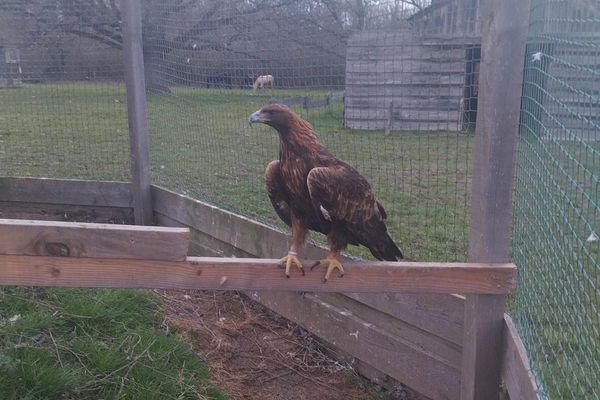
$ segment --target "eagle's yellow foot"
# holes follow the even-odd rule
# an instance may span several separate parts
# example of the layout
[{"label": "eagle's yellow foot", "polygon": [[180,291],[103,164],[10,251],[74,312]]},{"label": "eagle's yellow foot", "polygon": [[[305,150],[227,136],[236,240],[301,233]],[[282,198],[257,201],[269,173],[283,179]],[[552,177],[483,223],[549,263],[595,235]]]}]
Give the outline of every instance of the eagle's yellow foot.
[{"label": "eagle's yellow foot", "polygon": [[327,271],[323,280],[323,284],[327,282],[333,270],[338,269],[340,273],[339,277],[343,277],[345,273],[342,264],[335,258],[327,258],[317,262],[311,266],[311,270],[317,266],[320,265],[327,267]]},{"label": "eagle's yellow foot", "polygon": [[305,275],[305,270],[304,272],[303,266],[298,257],[294,254],[288,254],[288,255],[280,259],[279,263],[281,266],[285,266],[285,274],[287,278],[290,278],[290,275],[292,264],[295,264],[300,270],[303,276]]}]

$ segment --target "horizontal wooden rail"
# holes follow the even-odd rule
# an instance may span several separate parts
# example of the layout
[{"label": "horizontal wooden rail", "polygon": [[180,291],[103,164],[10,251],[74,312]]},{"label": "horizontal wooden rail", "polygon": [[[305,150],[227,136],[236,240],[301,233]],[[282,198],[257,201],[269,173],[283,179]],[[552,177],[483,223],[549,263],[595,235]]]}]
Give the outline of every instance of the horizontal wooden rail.
[{"label": "horizontal wooden rail", "polygon": [[0,254],[10,255],[93,257],[102,258],[162,260],[184,261],[187,253],[190,233],[188,228],[175,228],[146,226],[67,222],[30,220],[0,219]]},{"label": "horizontal wooden rail", "polygon": [[343,278],[334,277],[326,283],[322,282],[324,271],[320,269],[308,271],[304,277],[298,273],[287,280],[274,259],[189,257],[183,261],[33,256],[0,255],[0,285],[88,287],[235,290],[264,290],[287,291],[374,293],[394,292],[417,293],[508,293],[515,288],[516,267],[512,264],[497,264],[493,265],[452,263],[380,262],[350,263],[345,264],[346,274]]}]

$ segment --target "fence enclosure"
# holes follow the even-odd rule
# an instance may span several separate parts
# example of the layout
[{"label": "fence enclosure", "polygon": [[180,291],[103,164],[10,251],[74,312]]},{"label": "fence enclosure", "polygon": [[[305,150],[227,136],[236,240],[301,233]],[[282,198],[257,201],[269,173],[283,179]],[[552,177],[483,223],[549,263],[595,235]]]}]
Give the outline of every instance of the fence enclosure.
[{"label": "fence enclosure", "polygon": [[[519,268],[519,290],[507,300],[512,319],[502,316],[504,298],[434,294],[308,294],[249,292],[245,294],[306,328],[353,360],[357,369],[387,386],[399,381],[432,399],[487,398],[496,374],[501,373],[512,398],[600,398],[596,382],[600,381],[598,272],[600,227],[598,94],[600,11],[592,1],[542,0],[499,2],[464,0],[417,2],[399,7],[328,9],[323,2],[266,2],[268,7],[230,1],[197,3],[143,1],[136,11],[137,1],[73,8],[60,0],[55,8],[27,0],[16,0],[1,6],[0,27],[0,46],[19,49],[20,88],[1,89],[4,60],[0,58],[0,177],[0,211],[4,217],[92,220],[101,214],[121,223],[153,219],[158,225],[191,227],[190,256],[279,257],[287,251],[287,231],[273,211],[264,192],[264,167],[278,155],[277,135],[268,128],[247,126],[246,116],[275,99],[288,104],[312,123],[327,148],[366,175],[389,214],[388,228],[411,261],[509,261],[509,210],[514,203],[510,255]],[[265,73],[275,76],[275,88],[252,91],[252,80]],[[307,259],[320,257],[324,238],[314,235],[303,254]],[[511,153],[517,141],[514,198],[511,203]],[[349,258],[371,257],[362,249],[351,247],[346,254]],[[485,333],[484,326],[494,326],[504,336]],[[500,355],[479,350],[484,348],[504,349]],[[530,10],[527,39],[523,30]],[[54,179],[19,179],[23,176]],[[489,359],[502,357],[502,365]]]}]

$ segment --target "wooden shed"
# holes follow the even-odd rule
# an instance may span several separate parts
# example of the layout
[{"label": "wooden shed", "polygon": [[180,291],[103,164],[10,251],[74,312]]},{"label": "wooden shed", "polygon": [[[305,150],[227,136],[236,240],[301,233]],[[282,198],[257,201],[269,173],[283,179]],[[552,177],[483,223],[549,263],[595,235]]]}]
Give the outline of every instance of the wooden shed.
[{"label": "wooden shed", "polygon": [[403,28],[392,32],[362,32],[352,36],[348,44],[346,64],[346,87],[344,121],[346,127],[356,129],[416,130],[423,131],[447,130],[458,131],[474,126],[477,100],[477,84],[480,54],[480,31],[477,22],[479,11],[479,0],[439,0],[432,2],[431,6],[412,16]]},{"label": "wooden shed", "polygon": [[19,48],[0,46],[0,88],[11,87],[17,87],[22,85],[22,79]]}]

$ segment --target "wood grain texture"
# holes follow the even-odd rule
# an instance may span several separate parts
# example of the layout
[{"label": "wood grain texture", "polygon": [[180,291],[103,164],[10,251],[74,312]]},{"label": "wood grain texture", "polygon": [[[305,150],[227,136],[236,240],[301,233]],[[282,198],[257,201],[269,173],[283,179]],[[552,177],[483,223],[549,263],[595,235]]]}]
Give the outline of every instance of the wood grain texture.
[{"label": "wood grain texture", "polygon": [[506,386],[510,399],[515,400],[539,400],[537,385],[531,371],[528,357],[523,343],[519,335],[516,327],[510,316],[505,313],[504,318],[502,361],[501,374]]},{"label": "wood grain texture", "polygon": [[406,294],[390,293],[378,295],[359,293],[354,293],[346,295],[375,309],[388,314],[425,332],[431,333],[462,347],[464,310],[464,298],[457,295],[436,295],[418,296]]},{"label": "wood grain texture", "polygon": [[[511,259],[509,251],[515,155],[519,123],[525,51],[529,22],[530,0],[488,1],[481,2],[482,30],[481,60],[479,79],[479,89],[471,199],[471,212],[468,261],[473,262],[505,262]],[[498,399],[500,378],[500,352],[502,344],[502,331],[505,297],[489,295],[479,296],[471,295],[466,297],[461,392],[461,400]]]},{"label": "wood grain texture", "polygon": [[54,204],[14,202],[10,202],[0,201],[0,218],[9,219],[29,219],[59,221],[94,222],[99,221],[109,221],[120,224],[133,224],[133,213],[132,208],[96,206],[81,206]]},{"label": "wood grain texture", "polygon": [[189,228],[148,227],[144,226],[69,222],[0,219],[0,254],[42,256],[75,257],[87,257],[184,261],[187,254],[189,232]]},{"label": "wood grain texture", "polygon": [[[461,101],[464,96],[466,62],[465,57],[467,43],[447,44],[443,40],[425,39],[419,32],[406,28],[396,32],[362,32],[352,35],[349,40],[346,56],[344,112],[344,126],[353,129],[415,130],[419,131],[446,130],[462,130]],[[393,104],[393,113],[388,109],[391,100]]]},{"label": "wood grain texture", "polygon": [[276,259],[260,259],[187,257],[186,261],[92,258],[26,256],[2,255],[0,259],[0,281],[3,285],[138,288],[198,289],[235,290],[261,290],[374,293],[396,292],[419,293],[447,293],[456,291],[478,293],[503,293],[514,289],[516,269],[512,264],[489,265],[391,262],[345,263],[346,274],[344,278],[331,279],[326,283],[322,283],[323,273],[318,271],[285,279]]},{"label": "wood grain texture", "polygon": [[0,177],[0,201],[9,202],[37,203],[88,206],[119,207],[131,208],[133,204],[131,193],[131,185],[125,182],[95,181],[39,178]]},{"label": "wood grain texture", "polygon": [[128,0],[121,3],[123,42],[123,56],[125,71],[125,80],[127,95],[128,118],[132,179],[132,193],[134,205],[134,215],[136,224],[143,225],[148,225],[152,223],[152,205],[150,189],[151,180],[150,175],[149,150],[146,95],[144,69],[143,44],[142,35],[142,19],[141,0]]}]

